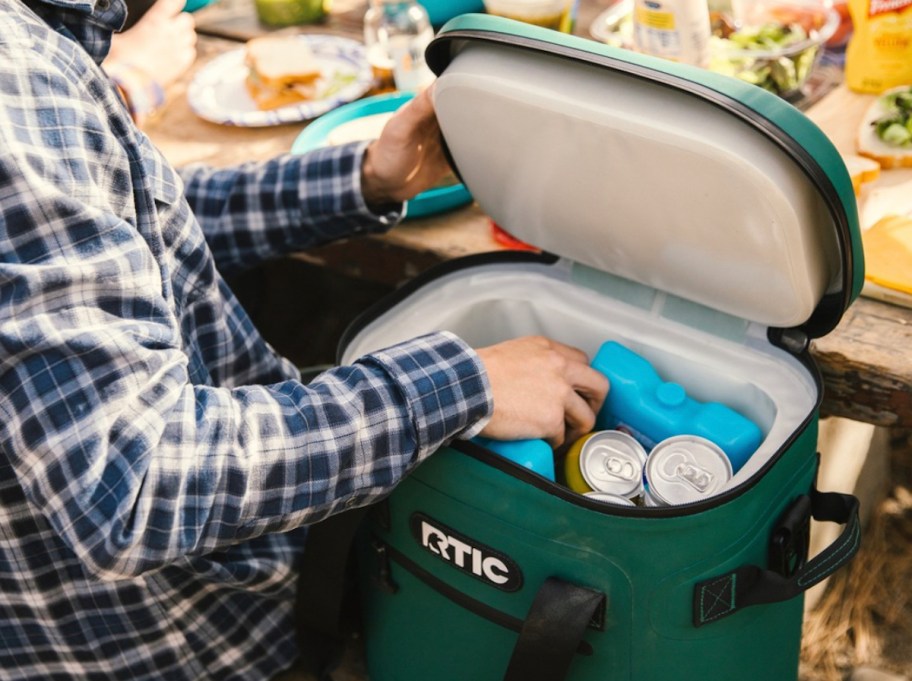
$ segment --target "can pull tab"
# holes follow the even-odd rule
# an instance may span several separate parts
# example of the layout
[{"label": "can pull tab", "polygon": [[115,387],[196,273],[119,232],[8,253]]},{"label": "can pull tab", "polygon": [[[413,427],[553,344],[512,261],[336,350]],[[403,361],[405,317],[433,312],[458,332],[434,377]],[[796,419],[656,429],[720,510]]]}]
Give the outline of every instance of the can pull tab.
[{"label": "can pull tab", "polygon": [[698,492],[703,493],[711,487],[715,479],[714,474],[697,463],[689,453],[681,451],[675,451],[669,455],[663,467],[663,473],[667,480],[673,480],[687,485]]},{"label": "can pull tab", "polygon": [[624,481],[632,481],[639,475],[641,475],[641,471],[634,466],[632,462],[628,459],[613,456],[606,459],[604,465],[605,471],[609,477],[617,478]]},{"label": "can pull tab", "polygon": [[714,480],[714,476],[708,471],[700,467],[690,463],[682,463],[675,470],[676,476],[690,485],[696,490],[700,492],[705,492],[712,484]]},{"label": "can pull tab", "polygon": [[782,515],[776,525],[770,539],[769,556],[770,569],[786,577],[790,577],[803,567],[807,561],[810,542],[810,523],[812,512],[811,498],[807,495],[800,495]]}]

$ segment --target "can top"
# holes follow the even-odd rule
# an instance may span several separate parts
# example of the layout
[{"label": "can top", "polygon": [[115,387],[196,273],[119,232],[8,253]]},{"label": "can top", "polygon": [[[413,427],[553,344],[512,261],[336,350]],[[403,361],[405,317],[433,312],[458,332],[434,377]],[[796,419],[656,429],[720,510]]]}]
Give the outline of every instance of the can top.
[{"label": "can top", "polygon": [[643,467],[646,461],[646,451],[631,435],[620,431],[608,430],[594,432],[587,438],[580,452],[579,462],[580,470],[585,481],[594,491],[616,494],[626,497],[635,496],[642,492]]},{"label": "can top", "polygon": [[701,437],[685,435],[669,438],[657,444],[650,453],[646,463],[646,476],[649,495],[659,503],[671,505],[688,503],[709,497],[719,492],[732,477],[732,468],[729,459],[717,445]]}]

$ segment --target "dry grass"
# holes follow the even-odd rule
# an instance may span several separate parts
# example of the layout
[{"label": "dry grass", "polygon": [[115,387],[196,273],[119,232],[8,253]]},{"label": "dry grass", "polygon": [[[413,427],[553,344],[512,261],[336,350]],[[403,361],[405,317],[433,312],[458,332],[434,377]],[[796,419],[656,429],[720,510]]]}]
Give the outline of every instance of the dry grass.
[{"label": "dry grass", "polygon": [[912,442],[905,431],[895,438],[891,462],[892,490],[872,515],[863,535],[862,548],[849,566],[832,577],[823,596],[815,609],[806,616],[802,644],[802,681],[841,681],[853,667],[867,666],[912,677],[912,555]]}]

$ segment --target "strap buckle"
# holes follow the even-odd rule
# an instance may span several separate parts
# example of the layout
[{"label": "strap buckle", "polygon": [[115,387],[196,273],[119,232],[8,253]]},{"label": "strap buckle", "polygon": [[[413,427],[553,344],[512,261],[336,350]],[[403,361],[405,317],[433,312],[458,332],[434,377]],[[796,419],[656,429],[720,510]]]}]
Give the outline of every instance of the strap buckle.
[{"label": "strap buckle", "polygon": [[809,495],[801,495],[786,510],[779,519],[771,535],[769,549],[769,561],[770,569],[785,577],[791,577],[806,564],[810,546],[810,524],[812,513],[812,504]]}]

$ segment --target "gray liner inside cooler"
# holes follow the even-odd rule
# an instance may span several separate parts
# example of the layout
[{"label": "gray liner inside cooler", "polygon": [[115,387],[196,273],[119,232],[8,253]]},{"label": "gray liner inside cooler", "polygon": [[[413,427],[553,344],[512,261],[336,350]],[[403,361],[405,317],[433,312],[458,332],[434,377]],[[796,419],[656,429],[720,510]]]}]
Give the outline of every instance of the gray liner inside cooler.
[{"label": "gray liner inside cooler", "polygon": [[[431,331],[450,330],[474,347],[482,347],[518,336],[538,333],[578,347],[592,357],[605,340],[618,340],[651,362],[664,380],[680,383],[695,400],[722,402],[756,422],[766,436],[759,449],[735,476],[728,488],[748,479],[792,436],[816,405],[817,389],[813,376],[792,356],[768,342],[765,327],[715,313],[701,317],[701,308],[659,292],[627,296],[637,304],[622,302],[593,287],[590,271],[582,278],[580,268],[564,260],[556,265],[522,264],[493,264],[457,271],[425,285],[363,328],[347,347],[342,361],[349,362],[364,354]],[[694,326],[680,320],[688,316],[680,310],[690,304]],[[676,320],[670,320],[664,313],[675,310]],[[610,288],[612,281],[608,276],[603,283]]]}]

